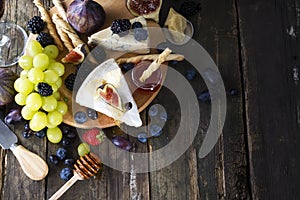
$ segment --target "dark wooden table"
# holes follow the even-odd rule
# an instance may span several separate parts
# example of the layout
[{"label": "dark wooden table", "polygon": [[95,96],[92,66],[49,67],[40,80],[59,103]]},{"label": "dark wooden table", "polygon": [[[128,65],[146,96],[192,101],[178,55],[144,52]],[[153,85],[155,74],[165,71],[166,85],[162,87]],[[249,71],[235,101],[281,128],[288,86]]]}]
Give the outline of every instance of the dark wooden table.
[{"label": "dark wooden table", "polygon": [[[210,120],[210,104],[200,102],[201,116],[199,131],[193,143],[181,157],[169,166],[157,171],[149,173],[137,174],[137,191],[141,199],[254,199],[299,199],[300,195],[299,183],[300,175],[299,169],[300,163],[300,136],[299,132],[300,116],[299,79],[298,75],[300,46],[298,31],[300,27],[300,0],[271,0],[267,1],[249,0],[230,0],[226,1],[214,0],[205,1],[201,0],[202,9],[200,13],[189,18],[193,22],[195,29],[194,39],[204,47],[218,66],[227,92],[232,88],[239,90],[237,96],[227,95],[227,112],[225,124],[222,134],[214,148],[205,158],[201,159],[197,156]],[[47,199],[64,183],[58,175],[62,165],[56,167],[49,164],[50,171],[46,179],[38,182],[30,180],[21,170],[15,158],[10,151],[0,150],[0,179],[1,199]],[[92,179],[78,182],[68,191],[64,195],[61,199],[136,199],[130,187],[130,174],[104,167],[100,179]],[[158,96],[153,103],[160,103],[166,107],[169,117],[161,137],[151,140],[146,144],[141,144],[132,139],[137,144],[137,148],[145,151],[164,146],[176,134],[177,124],[180,117],[176,103],[172,103],[174,96],[166,89],[162,89]],[[6,0],[6,11],[2,20],[10,20],[24,27],[27,20],[39,13],[31,2],[26,0]],[[28,148],[46,159],[60,145],[54,145],[35,137],[24,139],[21,135],[23,123],[9,126],[16,132],[21,143]],[[161,14],[164,18],[170,5],[176,8],[184,1],[180,0],[165,0]],[[199,75],[191,83],[197,95],[206,88]],[[0,108],[1,119],[15,104],[11,104]],[[184,62],[178,69],[183,75],[190,66]],[[105,129],[106,133],[121,132],[118,128]],[[51,0],[44,0],[44,4],[48,7],[52,6]],[[143,120],[147,120],[147,109],[141,115]],[[20,68],[16,66],[12,70],[20,73]],[[74,155],[76,155],[76,148],[74,144]]]}]

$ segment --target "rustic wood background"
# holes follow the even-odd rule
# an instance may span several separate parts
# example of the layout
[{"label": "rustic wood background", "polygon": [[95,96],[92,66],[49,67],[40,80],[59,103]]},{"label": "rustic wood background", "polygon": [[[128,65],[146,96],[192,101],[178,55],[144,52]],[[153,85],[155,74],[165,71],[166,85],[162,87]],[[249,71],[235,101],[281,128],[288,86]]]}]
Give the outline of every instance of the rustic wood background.
[{"label": "rustic wood background", "polygon": [[[239,92],[237,96],[227,96],[227,113],[225,125],[222,135],[212,152],[203,159],[199,159],[197,155],[210,119],[210,104],[200,103],[201,115],[200,128],[192,146],[173,164],[156,172],[141,174],[137,174],[137,191],[141,199],[170,199],[174,200],[191,199],[299,199],[300,193],[298,181],[300,177],[299,168],[300,160],[299,155],[300,151],[299,147],[300,103],[298,68],[300,55],[298,33],[300,26],[300,0],[271,0],[267,1],[251,0],[201,0],[202,9],[200,13],[190,18],[194,25],[195,29],[194,39],[200,43],[209,53],[219,68],[227,91],[234,87]],[[48,177],[42,181],[34,182],[27,178],[20,168],[15,158],[10,151],[0,150],[0,179],[1,199],[47,199],[65,182],[59,179],[59,171],[62,165],[55,167],[49,164],[50,169]],[[131,191],[129,185],[130,175],[106,167],[99,179],[92,179],[78,182],[69,190],[65,193],[62,199],[112,199],[116,200],[127,199],[137,199]],[[141,151],[158,148],[168,143],[176,132],[177,124],[180,116],[177,108],[176,99],[167,89],[163,89],[153,103],[159,103],[165,106],[169,114],[169,119],[163,135],[145,145],[137,143],[137,148]],[[24,27],[27,20],[39,13],[30,0],[6,0],[6,8],[3,20],[10,20]],[[18,124],[10,127],[15,131],[23,145],[47,159],[49,155],[55,151],[59,145],[54,145],[35,137],[24,139],[21,135],[23,124]],[[165,19],[169,6],[177,8],[184,0],[164,0],[161,17]],[[197,94],[206,89],[199,74],[191,83]],[[2,120],[7,111],[15,105],[11,104],[5,107],[0,107],[0,116]],[[181,73],[185,73],[190,66],[184,62],[181,67],[177,68]],[[109,133],[119,133],[120,129],[113,128],[105,130]],[[51,0],[44,0],[44,4],[49,8],[53,5]],[[142,113],[143,120],[147,121],[147,110]],[[12,67],[17,73],[21,70],[17,67]],[[76,142],[74,142],[74,155],[76,155]]]}]

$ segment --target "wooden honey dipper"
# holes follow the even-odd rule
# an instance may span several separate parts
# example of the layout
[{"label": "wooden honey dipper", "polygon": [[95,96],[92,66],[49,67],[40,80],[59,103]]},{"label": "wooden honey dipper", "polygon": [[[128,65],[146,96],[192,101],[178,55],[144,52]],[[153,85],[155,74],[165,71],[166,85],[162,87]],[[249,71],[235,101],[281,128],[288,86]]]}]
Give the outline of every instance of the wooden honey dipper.
[{"label": "wooden honey dipper", "polygon": [[63,195],[65,191],[67,191],[76,181],[81,180],[88,179],[98,173],[102,166],[100,159],[94,154],[93,153],[89,153],[88,155],[82,156],[78,159],[74,165],[74,173],[73,177],[62,186],[55,194],[51,196],[49,200],[56,200]]}]

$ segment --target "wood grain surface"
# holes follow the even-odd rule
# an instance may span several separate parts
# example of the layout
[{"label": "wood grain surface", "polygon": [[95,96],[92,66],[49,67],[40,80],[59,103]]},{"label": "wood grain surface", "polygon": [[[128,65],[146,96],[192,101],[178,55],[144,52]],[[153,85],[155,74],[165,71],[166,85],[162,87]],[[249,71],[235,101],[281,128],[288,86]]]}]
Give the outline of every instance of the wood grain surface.
[{"label": "wood grain surface", "polygon": [[[63,195],[61,199],[105,199],[109,200],[146,199],[160,200],[165,199],[175,200],[190,199],[194,200],[203,199],[299,199],[300,193],[298,182],[300,177],[299,168],[300,160],[299,155],[299,75],[298,77],[300,51],[299,46],[299,11],[300,0],[273,0],[267,1],[249,0],[239,1],[235,0],[223,1],[215,0],[205,1],[201,1],[201,11],[188,19],[194,24],[195,32],[193,38],[205,48],[217,65],[223,79],[227,93],[227,111],[225,124],[222,134],[214,148],[205,158],[201,159],[197,156],[210,121],[211,104],[198,101],[201,114],[199,129],[193,143],[181,157],[170,165],[154,172],[135,174],[121,172],[105,166],[101,175],[93,179],[78,182]],[[60,170],[65,166],[62,162],[57,166],[49,164],[49,174],[45,180],[36,182],[29,179],[22,172],[15,158],[10,151],[0,150],[0,199],[48,199],[64,182],[59,177]],[[140,114],[144,124],[151,122],[148,115],[148,108],[154,104],[162,104],[168,112],[168,120],[160,137],[151,139],[145,144],[137,142],[136,138],[124,134],[125,130],[115,127],[103,129],[109,139],[114,135],[124,136],[134,143],[137,152],[152,152],[168,144],[176,134],[181,117],[177,99],[171,91],[163,87],[151,104]],[[37,9],[27,0],[6,0],[6,10],[2,19],[13,21],[24,27],[27,20],[38,13]],[[49,156],[54,153],[61,144],[52,144],[43,139],[33,137],[26,139],[22,138],[23,123],[9,125],[18,135],[20,143],[47,160]],[[162,25],[170,7],[177,9],[184,0],[164,0],[160,16],[160,25]],[[201,75],[197,74],[196,78],[189,82],[197,95],[207,89]],[[182,62],[171,66],[183,75],[193,66],[187,62]],[[81,140],[77,137],[69,147],[71,156],[77,157],[76,149]],[[5,115],[15,104],[0,107],[0,118],[3,119]],[[232,96],[229,92],[231,88],[237,89],[238,95]],[[51,0],[43,0],[48,9],[52,6]],[[19,73],[21,68],[14,66],[13,70]],[[136,188],[129,185],[134,179]],[[121,14],[117,11],[112,17]],[[105,2],[123,2],[123,0]],[[194,119],[183,119],[190,122]],[[187,134],[191,131],[187,126]],[[170,80],[176,84],[176,80]]]}]

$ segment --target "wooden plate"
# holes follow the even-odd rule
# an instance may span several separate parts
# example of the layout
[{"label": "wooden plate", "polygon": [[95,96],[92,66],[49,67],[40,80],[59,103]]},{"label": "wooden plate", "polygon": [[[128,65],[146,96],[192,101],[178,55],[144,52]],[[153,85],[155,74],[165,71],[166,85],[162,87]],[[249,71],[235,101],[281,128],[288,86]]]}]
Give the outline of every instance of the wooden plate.
[{"label": "wooden plate", "polygon": [[[86,112],[86,107],[79,106],[75,101],[75,96],[63,85],[59,90],[61,94],[61,98],[65,100],[67,99],[68,108],[68,112],[64,116],[63,122],[72,126],[80,128],[90,128],[95,127],[104,128],[111,127],[116,125],[113,119],[101,113],[98,113],[98,119],[94,120],[88,119],[88,121],[82,124],[79,124],[74,121],[73,114],[78,111],[82,111]],[[103,0],[95,0],[102,5],[106,13],[106,21],[103,28],[109,27],[111,23],[114,19],[125,18],[131,19],[133,17],[129,12],[126,7],[124,0],[111,1]],[[130,88],[133,93],[134,98],[138,107],[139,112],[143,111],[153,100],[157,95],[162,87],[160,86],[153,92],[137,89],[133,83],[130,75],[127,73],[125,77]],[[155,31],[155,35],[150,35],[150,40],[152,45],[155,46],[159,43],[165,40],[162,31],[160,32]],[[65,64],[66,71],[63,77],[63,81],[69,74],[74,72],[76,67],[69,64]],[[162,69],[163,75],[162,81],[164,81],[166,76],[167,71],[167,67],[163,65]],[[149,27],[159,27],[159,25],[152,21],[147,21]],[[59,60],[66,55],[67,51],[66,49],[57,60]],[[73,1],[71,0],[65,1],[66,7]],[[51,13],[57,12],[55,8],[51,8]],[[111,54],[107,55],[106,59],[110,58]],[[132,53],[130,56],[134,56]],[[129,56],[128,54],[125,56]]]}]

